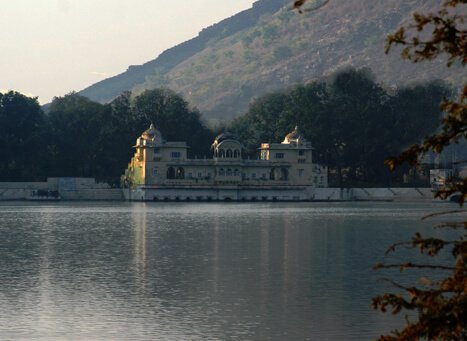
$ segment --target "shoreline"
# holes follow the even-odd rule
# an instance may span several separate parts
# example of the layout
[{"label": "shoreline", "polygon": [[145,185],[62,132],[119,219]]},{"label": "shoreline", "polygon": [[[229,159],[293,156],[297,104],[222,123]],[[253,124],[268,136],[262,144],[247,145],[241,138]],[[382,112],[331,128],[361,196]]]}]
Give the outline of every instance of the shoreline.
[{"label": "shoreline", "polygon": [[50,183],[0,183],[0,201],[56,202],[67,201],[126,201],[171,202],[244,202],[252,203],[257,202],[361,202],[369,201],[374,202],[449,202],[449,200],[434,199],[434,192],[429,188],[414,187],[356,188],[306,188],[306,197],[295,197],[283,198],[259,193],[248,196],[224,197],[216,195],[210,196],[202,196],[195,191],[181,191],[177,189],[165,189],[164,196],[136,196],[129,200],[125,192],[129,189],[115,188],[94,183],[90,186],[77,186],[73,188],[62,188],[58,186],[50,186]]}]

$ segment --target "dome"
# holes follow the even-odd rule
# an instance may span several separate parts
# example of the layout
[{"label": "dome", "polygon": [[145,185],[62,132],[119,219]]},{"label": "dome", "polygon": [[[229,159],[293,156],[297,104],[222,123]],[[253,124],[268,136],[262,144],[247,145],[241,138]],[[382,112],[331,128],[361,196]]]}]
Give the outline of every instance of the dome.
[{"label": "dome", "polygon": [[304,142],[306,142],[306,140],[303,136],[298,127],[299,126],[295,126],[294,130],[285,136],[284,141],[281,143],[286,144],[300,144]]},{"label": "dome", "polygon": [[228,132],[224,132],[224,133],[219,134],[215,139],[212,145],[213,148],[218,145],[222,142],[226,140],[233,140],[237,141],[238,139],[237,135],[236,135],[233,133]]},{"label": "dome", "polygon": [[238,140],[238,137],[233,133],[229,132],[226,132],[222,133],[216,137],[214,142],[220,143],[225,140]]},{"label": "dome", "polygon": [[213,150],[215,159],[219,158],[222,159],[242,159],[242,144],[238,141],[238,137],[234,134],[229,132],[224,132],[217,136],[214,141],[211,147]]},{"label": "dome", "polygon": [[147,140],[151,140],[155,142],[161,142],[162,138],[162,136],[160,132],[156,129],[153,123],[151,123],[150,127],[142,133],[141,137],[142,137]]},{"label": "dome", "polygon": [[297,139],[302,136],[301,132],[298,130],[298,126],[295,126],[294,130],[288,134],[287,133],[286,138],[290,140],[291,139]]}]

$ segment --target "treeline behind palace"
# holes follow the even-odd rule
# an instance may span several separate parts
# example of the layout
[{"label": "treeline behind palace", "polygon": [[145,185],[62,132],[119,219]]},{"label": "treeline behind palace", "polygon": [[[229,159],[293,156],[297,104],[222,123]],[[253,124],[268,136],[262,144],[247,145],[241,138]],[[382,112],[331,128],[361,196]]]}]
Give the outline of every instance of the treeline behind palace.
[{"label": "treeline behind palace", "polygon": [[[350,69],[336,73],[333,77],[264,96],[253,100],[248,111],[229,123],[207,125],[198,110],[192,107],[182,98],[168,89],[149,90],[137,96],[126,91],[108,104],[100,104],[73,93],[55,99],[43,110],[35,99],[26,97],[16,92],[0,93],[0,181],[43,181],[48,177],[93,177],[118,187],[121,175],[133,153],[134,140],[153,121],[166,141],[185,141],[189,149],[184,149],[187,159],[208,160],[212,155],[211,145],[216,136],[227,131],[234,133],[243,147],[241,153],[242,160],[261,163],[264,159],[258,149],[264,143],[274,144],[279,142],[298,125],[303,136],[315,148],[312,162],[329,167],[329,186],[349,187],[382,186],[429,186],[427,170],[416,172],[412,169],[402,167],[391,173],[383,163],[388,156],[396,155],[405,147],[434,131],[441,117],[439,104],[443,96],[449,96],[451,90],[439,81],[397,89],[387,89],[375,83],[371,71]],[[443,167],[455,159],[464,157],[465,144],[437,158],[427,159],[427,168]],[[256,173],[257,181],[271,181],[270,169],[248,173],[248,182]],[[203,177],[210,173],[214,182],[214,171],[205,171]],[[186,167],[184,175],[186,182],[190,171]],[[193,169],[191,177],[196,178],[198,171]],[[238,166],[237,178],[244,173]],[[221,169],[216,169],[216,176],[220,176]],[[229,172],[229,167],[224,167],[224,173]],[[289,179],[296,175],[288,172]],[[233,159],[237,159],[239,154],[233,154]],[[235,165],[230,170],[235,175]]]}]

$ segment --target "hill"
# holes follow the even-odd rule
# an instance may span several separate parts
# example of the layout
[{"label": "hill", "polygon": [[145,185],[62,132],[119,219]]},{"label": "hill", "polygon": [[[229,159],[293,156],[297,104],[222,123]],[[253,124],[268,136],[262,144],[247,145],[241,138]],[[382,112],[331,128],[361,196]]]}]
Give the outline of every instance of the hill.
[{"label": "hill", "polygon": [[351,66],[357,68],[368,67],[372,69],[378,82],[389,88],[432,79],[443,79],[457,87],[463,81],[462,73],[455,71],[456,67],[447,70],[442,60],[415,65],[401,60],[397,50],[388,55],[384,54],[385,37],[411,18],[412,12],[431,12],[440,1],[433,0],[334,0],[319,10],[302,15],[291,9],[291,0],[259,0],[251,8],[201,31],[197,37],[165,51],[155,59],[139,66],[130,66],[126,72],[95,84],[79,93],[99,102],[108,102],[125,90],[131,90],[136,94],[155,87],[168,87],[181,94],[209,119],[229,119],[245,112],[251,99],[269,92],[330,75],[339,69]]}]

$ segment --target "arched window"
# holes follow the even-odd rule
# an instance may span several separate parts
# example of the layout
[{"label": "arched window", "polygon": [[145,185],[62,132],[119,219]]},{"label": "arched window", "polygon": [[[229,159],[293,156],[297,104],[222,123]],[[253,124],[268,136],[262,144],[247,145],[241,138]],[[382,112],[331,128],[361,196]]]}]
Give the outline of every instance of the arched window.
[{"label": "arched window", "polygon": [[175,179],[175,171],[174,167],[169,167],[167,170],[167,179]]},{"label": "arched window", "polygon": [[232,155],[232,150],[230,149],[228,149],[226,155],[227,158],[232,158],[233,154]]},{"label": "arched window", "polygon": [[288,181],[288,170],[285,168],[281,168],[281,173],[280,180],[286,181],[287,179]]},{"label": "arched window", "polygon": [[220,156],[221,158],[225,158],[225,150],[221,149],[220,152]]},{"label": "arched window", "polygon": [[219,150],[215,149],[214,155],[217,159],[218,155],[218,151]]},{"label": "arched window", "polygon": [[184,168],[180,167],[177,170],[176,174],[176,178],[179,179],[184,179],[185,175],[184,172]]},{"label": "arched window", "polygon": [[225,170],[222,168],[220,168],[219,173],[220,176],[224,176],[225,174]]},{"label": "arched window", "polygon": [[239,158],[240,156],[240,152],[237,148],[235,151],[234,149],[234,158]]},{"label": "arched window", "polygon": [[232,169],[228,168],[227,170],[227,174],[225,175],[229,176],[232,176]]},{"label": "arched window", "polygon": [[234,171],[234,175],[237,176],[241,175],[240,174],[238,169],[235,169]]}]

